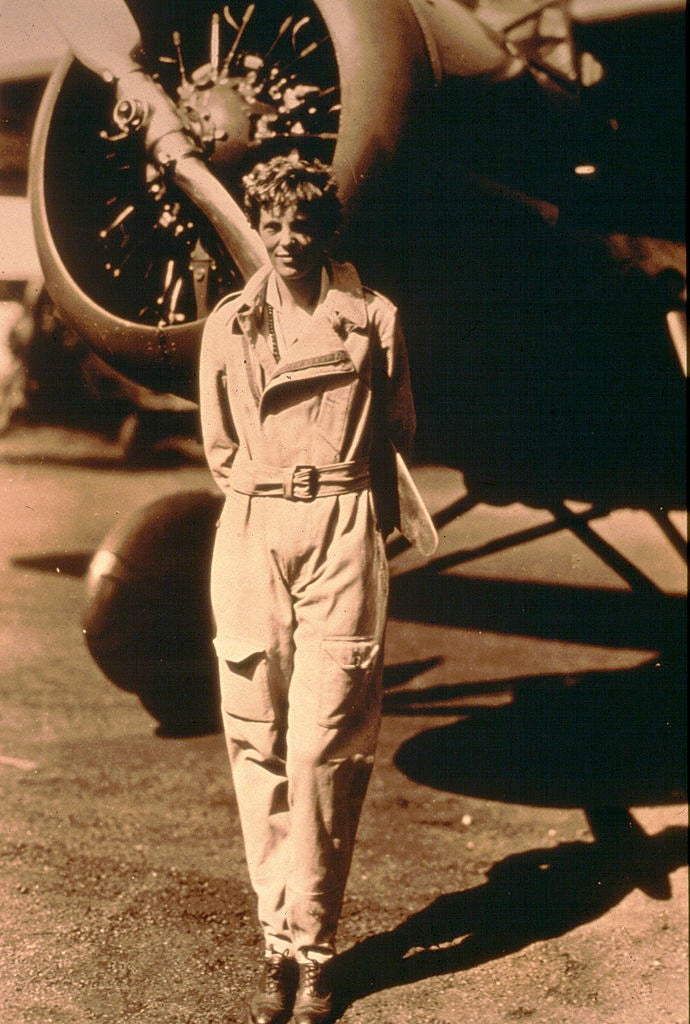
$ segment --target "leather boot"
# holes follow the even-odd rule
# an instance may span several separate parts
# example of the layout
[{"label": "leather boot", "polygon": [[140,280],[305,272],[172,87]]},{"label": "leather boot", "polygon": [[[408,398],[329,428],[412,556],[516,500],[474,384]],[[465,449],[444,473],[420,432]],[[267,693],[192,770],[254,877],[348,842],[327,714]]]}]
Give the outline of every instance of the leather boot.
[{"label": "leather boot", "polygon": [[329,1020],[332,1009],[332,996],[327,979],[328,964],[311,960],[299,964],[299,982],[293,1010],[293,1024],[325,1024]]},{"label": "leather boot", "polygon": [[249,1004],[249,1024],[286,1024],[290,1017],[297,982],[295,961],[290,956],[282,954],[272,954],[265,957],[262,978]]}]

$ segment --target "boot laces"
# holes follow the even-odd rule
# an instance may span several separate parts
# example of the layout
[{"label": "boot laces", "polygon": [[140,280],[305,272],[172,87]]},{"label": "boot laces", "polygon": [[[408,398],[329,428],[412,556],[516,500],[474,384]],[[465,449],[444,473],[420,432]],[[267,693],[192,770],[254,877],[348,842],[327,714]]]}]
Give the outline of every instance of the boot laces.
[{"label": "boot laces", "polygon": [[282,955],[278,954],[266,958],[265,965],[265,982],[264,987],[266,992],[274,993],[280,989],[282,984],[285,959]]},{"label": "boot laces", "polygon": [[316,995],[322,969],[322,964],[317,961],[309,960],[303,966],[303,990],[310,995]]}]

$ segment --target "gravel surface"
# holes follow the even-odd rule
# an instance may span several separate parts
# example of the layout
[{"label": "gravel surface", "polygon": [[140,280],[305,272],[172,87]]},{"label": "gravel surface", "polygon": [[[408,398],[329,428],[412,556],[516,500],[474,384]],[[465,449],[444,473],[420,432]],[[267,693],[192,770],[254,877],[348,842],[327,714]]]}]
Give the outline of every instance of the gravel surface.
[{"label": "gravel surface", "polygon": [[[188,455],[133,470],[122,466],[113,443],[64,432],[31,430],[0,438],[0,567],[0,790],[4,817],[0,844],[1,1024],[244,1024],[244,999],[254,980],[259,949],[223,741],[219,735],[165,736],[135,695],[107,681],[90,657],[81,637],[85,566],[109,527],[145,502],[181,488],[205,486],[205,470]],[[565,798],[539,804],[533,790],[498,789],[490,761],[501,755],[510,764],[508,716],[517,714],[512,682],[577,667],[615,672],[624,684],[646,657],[644,645],[605,650],[603,645],[498,636],[488,630],[393,619],[389,634],[386,709],[378,760],[367,801],[342,920],[338,1019],[345,1024],[505,1024],[527,1020],[531,1024],[686,1024],[688,1019],[687,814],[684,791],[655,790],[647,778],[648,805],[632,807],[643,834],[594,843],[583,808]],[[435,749],[450,725],[471,754],[473,773],[460,748],[434,771],[402,755]],[[532,736],[530,764],[553,755],[553,748]],[[440,502],[449,479],[421,476]],[[486,730],[487,772],[481,771],[477,729]],[[456,683],[452,700],[438,700],[438,686]],[[492,776],[494,787],[483,790],[477,779]],[[526,752],[515,749],[517,764],[525,764]],[[649,772],[649,751],[639,773]]]}]

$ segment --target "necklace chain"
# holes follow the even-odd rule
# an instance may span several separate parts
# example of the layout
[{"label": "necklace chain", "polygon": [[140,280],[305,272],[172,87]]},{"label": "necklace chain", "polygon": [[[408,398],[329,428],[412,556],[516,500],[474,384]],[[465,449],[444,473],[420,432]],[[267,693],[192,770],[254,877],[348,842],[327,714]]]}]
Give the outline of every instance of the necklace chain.
[{"label": "necklace chain", "polygon": [[274,311],[271,304],[267,302],[267,308],[268,324],[273,354],[276,362],[280,362],[280,355],[274,319]]}]

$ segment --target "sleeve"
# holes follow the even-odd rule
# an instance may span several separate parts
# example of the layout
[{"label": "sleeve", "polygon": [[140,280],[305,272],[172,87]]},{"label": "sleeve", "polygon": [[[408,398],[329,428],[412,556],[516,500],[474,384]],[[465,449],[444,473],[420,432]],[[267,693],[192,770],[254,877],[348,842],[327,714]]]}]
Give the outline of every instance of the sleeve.
[{"label": "sleeve", "polygon": [[206,321],[202,336],[199,371],[199,394],[200,422],[204,451],[212,476],[221,491],[227,491],[229,473],[238,445],[228,400],[227,385],[227,371],[222,342],[227,336],[227,318],[212,314]]},{"label": "sleeve", "polygon": [[385,299],[379,310],[376,319],[384,362],[385,384],[384,408],[385,420],[385,428],[389,439],[398,451],[406,457],[410,454],[416,427],[416,416],[412,392],[408,355],[398,311],[392,304]]},{"label": "sleeve", "polygon": [[377,293],[370,293],[369,321],[374,330],[372,357],[373,388],[375,399],[373,418],[373,433],[371,449],[372,489],[379,527],[385,538],[400,522],[400,505],[398,489],[396,451],[406,457],[410,454],[416,426],[416,421],[407,351],[398,312],[395,306]]}]

